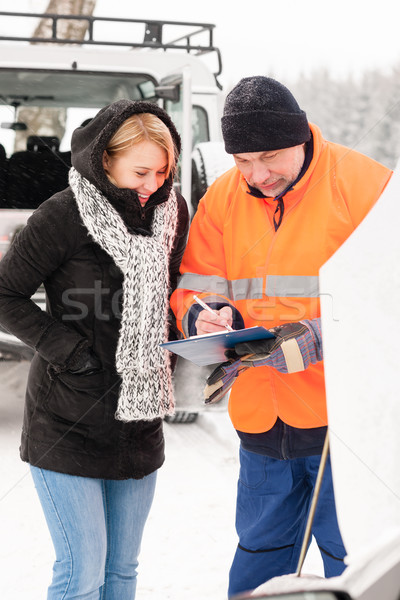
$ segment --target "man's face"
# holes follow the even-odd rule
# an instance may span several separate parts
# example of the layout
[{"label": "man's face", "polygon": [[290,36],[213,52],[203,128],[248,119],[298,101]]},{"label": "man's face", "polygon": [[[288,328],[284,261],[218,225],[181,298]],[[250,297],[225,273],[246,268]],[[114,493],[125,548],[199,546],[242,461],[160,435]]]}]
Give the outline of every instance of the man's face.
[{"label": "man's face", "polygon": [[253,187],[257,189],[266,197],[276,197],[295,181],[299,174],[303,165],[305,154],[304,144],[279,150],[260,152],[236,154],[233,155],[236,164],[248,183]]}]

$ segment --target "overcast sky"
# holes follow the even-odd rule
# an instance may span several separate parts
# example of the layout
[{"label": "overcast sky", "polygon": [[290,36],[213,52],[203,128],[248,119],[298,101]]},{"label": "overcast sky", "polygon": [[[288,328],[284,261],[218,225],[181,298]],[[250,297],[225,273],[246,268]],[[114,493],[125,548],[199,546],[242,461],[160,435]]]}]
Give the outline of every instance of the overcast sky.
[{"label": "overcast sky", "polygon": [[[368,68],[376,67],[385,70],[400,62],[400,41],[399,28],[400,4],[398,0],[337,0],[333,3],[320,0],[253,0],[234,2],[223,0],[152,0],[148,3],[129,0],[97,0],[96,11],[97,16],[131,17],[129,18],[193,21],[216,24],[214,41],[221,49],[223,61],[223,73],[221,80],[225,88],[232,86],[243,76],[261,74],[273,75],[287,84],[303,72],[307,73],[319,67],[327,67],[335,76],[344,76],[350,72],[356,75]],[[47,6],[47,0],[19,0],[13,3],[8,0],[0,0],[0,11],[43,11]]]}]

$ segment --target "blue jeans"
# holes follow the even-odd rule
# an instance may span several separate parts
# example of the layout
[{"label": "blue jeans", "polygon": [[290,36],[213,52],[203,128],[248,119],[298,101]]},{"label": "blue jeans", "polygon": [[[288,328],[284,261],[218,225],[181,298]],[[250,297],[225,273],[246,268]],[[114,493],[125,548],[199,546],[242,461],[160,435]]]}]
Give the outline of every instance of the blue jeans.
[{"label": "blue jeans", "polygon": [[[284,460],[279,460],[245,450],[240,447],[240,469],[236,513],[236,527],[239,538],[239,542],[230,571],[229,596],[255,588],[274,577],[296,572],[307,520],[311,498],[317,475],[321,456],[313,456]],[[345,567],[343,560],[346,554],[338,525],[335,506],[330,461],[328,457],[321,486],[312,528],[312,532],[320,549],[326,577],[340,575]]]},{"label": "blue jeans", "polygon": [[56,557],[53,569],[53,579],[48,591],[47,600],[131,600],[135,599],[138,559],[143,531],[153,499],[156,481],[156,472],[138,480],[105,480],[67,475],[31,466],[31,471],[54,545]]}]

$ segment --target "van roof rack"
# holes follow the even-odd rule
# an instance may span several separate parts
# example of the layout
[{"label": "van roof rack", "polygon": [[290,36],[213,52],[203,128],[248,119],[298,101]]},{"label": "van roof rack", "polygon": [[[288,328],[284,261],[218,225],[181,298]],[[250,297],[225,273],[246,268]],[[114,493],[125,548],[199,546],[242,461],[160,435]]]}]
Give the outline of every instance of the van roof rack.
[{"label": "van roof rack", "polygon": [[[213,30],[216,25],[205,23],[182,22],[159,20],[150,20],[92,16],[84,15],[73,15],[46,13],[14,12],[6,12],[0,11],[0,17],[14,17],[51,19],[52,37],[17,36],[0,35],[0,41],[22,41],[34,43],[76,44],[112,46],[127,46],[133,48],[147,48],[167,50],[184,50],[189,53],[194,53],[198,55],[215,52],[218,58],[218,71],[215,75],[221,74],[222,69],[221,55],[219,49],[213,44]],[[141,40],[123,41],[110,41],[96,38],[94,34],[94,25],[101,22],[106,23],[135,24],[144,25],[144,34]],[[83,40],[59,36],[57,24],[61,20],[80,21],[84,20],[88,22],[88,28],[87,37]],[[170,26],[190,29],[176,39],[166,42],[164,38],[164,26]],[[208,40],[203,44],[197,44],[193,38],[203,33]]]}]

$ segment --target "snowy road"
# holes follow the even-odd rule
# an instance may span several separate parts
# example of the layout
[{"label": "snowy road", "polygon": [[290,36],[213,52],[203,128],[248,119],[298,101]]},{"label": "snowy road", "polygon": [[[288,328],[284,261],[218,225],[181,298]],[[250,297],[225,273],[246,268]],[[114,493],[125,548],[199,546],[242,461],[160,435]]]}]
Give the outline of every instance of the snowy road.
[{"label": "snowy road", "polygon": [[[218,405],[201,414],[194,424],[165,424],[166,448],[166,462],[159,474],[155,499],[145,531],[140,560],[137,600],[222,600],[226,597],[227,575],[237,540],[234,530],[234,515],[238,459],[238,442],[224,407]],[[28,466],[20,461],[18,452],[25,383],[29,363],[0,362],[0,530],[1,534],[0,553],[1,576],[0,581],[0,599],[5,600],[44,600],[54,558],[51,542],[31,480]],[[320,574],[320,559],[312,549],[302,572]]]}]

